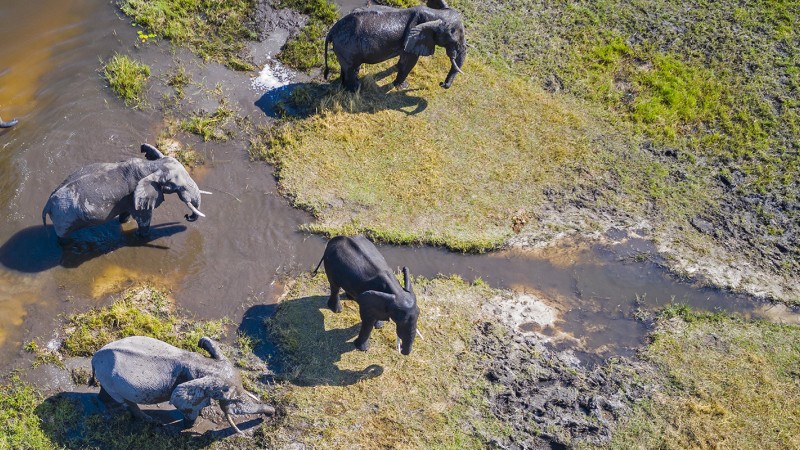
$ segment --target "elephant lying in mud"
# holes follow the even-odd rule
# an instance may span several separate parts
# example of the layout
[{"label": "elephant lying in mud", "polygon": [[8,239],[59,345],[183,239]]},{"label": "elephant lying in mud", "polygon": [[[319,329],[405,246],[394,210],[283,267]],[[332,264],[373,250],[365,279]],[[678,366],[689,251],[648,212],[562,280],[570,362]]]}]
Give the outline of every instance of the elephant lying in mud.
[{"label": "elephant lying in mud", "polygon": [[404,355],[410,354],[417,329],[417,322],[420,312],[411,284],[408,268],[403,267],[404,283],[402,287],[384,259],[372,242],[361,236],[351,237],[339,236],[331,239],[328,243],[322,258],[315,271],[324,263],[326,273],[330,286],[330,296],[327,306],[334,312],[341,312],[339,290],[343,288],[347,296],[358,303],[362,322],[359,335],[354,344],[357,349],[365,351],[370,347],[368,341],[373,328],[381,328],[385,320],[391,319],[397,324],[398,350]]},{"label": "elephant lying in mud", "polygon": [[374,64],[399,56],[397,77],[393,83],[396,88],[407,88],[405,80],[421,56],[429,56],[433,54],[437,45],[445,48],[451,62],[451,68],[444,82],[439,85],[449,89],[457,73],[463,73],[460,68],[464,63],[467,51],[464,28],[459,12],[448,7],[444,0],[428,1],[428,5],[403,9],[381,6],[358,8],[335,23],[326,37],[324,50],[325,58],[324,78],[328,78],[329,71],[327,62],[328,46],[331,42],[341,68],[342,85],[348,90],[354,92],[359,89],[358,73],[362,63]]},{"label": "elephant lying in mud", "polygon": [[2,120],[2,118],[0,118],[0,128],[10,128],[16,125],[19,122],[15,119],[13,119],[7,122]]},{"label": "elephant lying in mud", "polygon": [[99,381],[101,388],[100,395],[110,397],[121,405],[126,405],[136,417],[151,422],[155,421],[139,409],[138,404],[153,404],[168,401],[184,414],[184,427],[191,427],[204,407],[208,406],[212,399],[217,400],[229,423],[238,433],[242,433],[230,415],[253,414],[274,415],[276,409],[259,401],[257,397],[244,389],[239,373],[232,364],[221,352],[217,344],[207,337],[202,337],[198,345],[209,352],[211,359],[194,352],[179,349],[162,341],[148,337],[134,336],[109,343],[94,354],[92,361],[92,380]]},{"label": "elephant lying in mud", "polygon": [[117,217],[122,224],[133,217],[138,225],[137,235],[148,236],[153,211],[164,201],[164,194],[176,193],[192,212],[184,217],[191,222],[205,215],[199,211],[202,194],[211,194],[200,190],[181,163],[172,157],[166,157],[153,146],[144,143],[141,148],[148,161],[136,158],[114,163],[98,163],[85,166],[71,174],[50,196],[41,214],[44,225],[49,214],[60,242],[65,243],[64,238],[73,231],[90,226],[104,223]]}]

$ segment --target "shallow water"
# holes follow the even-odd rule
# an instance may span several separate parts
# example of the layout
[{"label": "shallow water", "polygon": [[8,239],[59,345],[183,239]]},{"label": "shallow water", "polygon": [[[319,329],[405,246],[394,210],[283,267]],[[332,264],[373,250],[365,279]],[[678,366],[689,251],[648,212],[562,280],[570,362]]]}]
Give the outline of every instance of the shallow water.
[{"label": "shallow water", "polygon": [[[315,267],[325,245],[324,239],[296,231],[299,225],[312,219],[305,213],[291,208],[278,193],[269,166],[249,161],[242,142],[196,144],[208,163],[192,174],[201,188],[215,193],[202,199],[207,218],[191,223],[184,221],[185,208],[171,195],[155,213],[153,239],[143,243],[132,237],[135,225],[108,224],[84,234],[93,250],[77,254],[63,251],[56,243],[52,228],[41,226],[41,209],[51,191],[69,174],[84,164],[136,157],[141,142],[154,142],[163,120],[157,111],[127,109],[106,88],[98,71],[99,59],[108,59],[114,51],[129,52],[136,41],[135,29],[105,0],[37,0],[24,2],[0,0],[0,116],[7,120],[17,116],[21,124],[0,134],[0,372],[19,362],[22,344],[33,337],[52,338],[60,314],[78,311],[109,301],[108,293],[132,280],[151,280],[170,287],[179,305],[201,318],[229,317],[237,323],[252,304],[272,304],[281,292],[280,277]],[[794,321],[793,311],[777,311],[749,299],[677,281],[652,262],[635,256],[654,250],[644,239],[630,239],[619,245],[572,245],[545,250],[534,255],[506,252],[480,256],[455,254],[435,248],[382,248],[391,266],[408,265],[416,275],[457,274],[468,281],[479,277],[493,286],[533,292],[560,310],[559,330],[576,338],[579,352],[598,355],[628,354],[641,343],[646,327],[632,317],[638,305],[661,305],[673,300],[711,309],[718,308]],[[252,88],[248,75],[236,77],[214,65],[204,69],[209,78],[223,82],[234,103],[247,115],[264,115],[255,103],[265,94]],[[344,2],[343,11],[366,2]],[[160,58],[172,59],[167,50]]]}]

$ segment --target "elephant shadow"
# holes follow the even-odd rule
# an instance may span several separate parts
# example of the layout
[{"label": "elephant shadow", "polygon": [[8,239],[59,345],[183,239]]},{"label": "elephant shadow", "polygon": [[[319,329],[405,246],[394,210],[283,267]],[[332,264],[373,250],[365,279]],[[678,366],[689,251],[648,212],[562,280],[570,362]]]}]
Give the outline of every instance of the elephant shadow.
[{"label": "elephant shadow", "polygon": [[383,110],[395,110],[413,116],[427,109],[428,101],[422,97],[411,95],[414,89],[396,90],[390,82],[380,85],[383,80],[396,69],[390,68],[381,72],[363,77],[361,90],[355,94],[343,90],[340,80],[329,83],[317,83],[313,82],[293,83],[270,90],[256,101],[255,105],[268,116],[275,118],[291,117],[296,118],[307,118],[326,110],[342,110],[352,113],[376,113]]},{"label": "elephant shadow", "polygon": [[[278,306],[268,309],[250,308],[255,311],[250,317],[262,318],[261,313],[270,312],[273,316],[265,320],[260,320],[260,331],[256,329],[253,337],[267,343],[255,351],[258,356],[267,361],[276,378],[288,381],[298,386],[316,386],[320,385],[343,386],[351,385],[363,380],[380,376],[384,370],[381,365],[371,364],[360,370],[340,369],[338,363],[344,354],[356,351],[352,341],[357,337],[360,326],[360,320],[348,327],[326,329],[324,316],[322,310],[326,308],[327,296],[309,296],[295,299],[285,300]],[[253,327],[246,314],[239,331],[249,335]]]},{"label": "elephant shadow", "polygon": [[9,269],[25,273],[36,273],[48,270],[59,265],[66,268],[76,268],[85,262],[113,251],[125,246],[144,246],[163,249],[168,248],[150,243],[154,240],[186,231],[186,226],[174,222],[151,226],[150,234],[147,238],[137,237],[135,229],[124,231],[116,220],[101,225],[80,230],[71,235],[70,243],[65,246],[59,244],[52,226],[32,226],[19,231],[9,238],[0,248],[0,265]]},{"label": "elephant shadow", "polygon": [[[206,448],[214,441],[236,433],[230,426],[218,431],[209,430],[201,434],[189,431],[181,432],[182,415],[176,410],[145,410],[149,415],[165,426],[150,424],[134,418],[122,407],[109,406],[94,392],[62,392],[47,398],[34,409],[34,413],[40,418],[41,428],[50,440],[60,447],[71,449],[94,448],[114,449],[119,448],[165,448],[172,447],[190,449]],[[259,424],[260,419],[238,424],[243,431]]]}]

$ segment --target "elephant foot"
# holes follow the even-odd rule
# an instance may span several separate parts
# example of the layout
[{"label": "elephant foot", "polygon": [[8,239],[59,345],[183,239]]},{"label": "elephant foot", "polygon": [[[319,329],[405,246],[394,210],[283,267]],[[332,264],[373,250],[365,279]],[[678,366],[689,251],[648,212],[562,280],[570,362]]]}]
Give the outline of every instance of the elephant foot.
[{"label": "elephant foot", "polygon": [[366,352],[369,348],[369,341],[367,340],[363,342],[360,342],[359,340],[355,340],[357,341],[354,341],[354,345],[356,348],[358,350]]},{"label": "elephant foot", "polygon": [[409,88],[409,85],[406,80],[401,83],[393,83],[394,86],[396,90],[404,90]]},{"label": "elephant foot", "polygon": [[140,228],[136,231],[135,236],[139,238],[146,239],[150,237],[150,232],[149,228],[145,229]]},{"label": "elephant foot", "polygon": [[375,322],[374,328],[379,329],[383,328],[385,324],[385,321],[381,320],[379,320]]},{"label": "elephant foot", "polygon": [[130,221],[131,216],[130,213],[123,213],[119,215],[118,220],[120,224],[124,224]]},{"label": "elephant foot", "polygon": [[341,304],[338,300],[334,301],[329,300],[328,303],[328,308],[335,313],[340,313],[342,310]]}]

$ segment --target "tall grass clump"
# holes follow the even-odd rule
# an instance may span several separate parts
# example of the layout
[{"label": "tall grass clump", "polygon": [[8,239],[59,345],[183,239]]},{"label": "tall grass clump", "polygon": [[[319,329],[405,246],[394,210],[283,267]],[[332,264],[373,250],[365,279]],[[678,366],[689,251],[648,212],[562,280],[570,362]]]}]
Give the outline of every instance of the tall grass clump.
[{"label": "tall grass clump", "polygon": [[109,85],[114,92],[123,99],[126,105],[141,108],[146,102],[144,95],[146,82],[150,75],[150,69],[147,65],[132,59],[128,56],[115,53],[112,57],[103,67],[103,74]]}]

